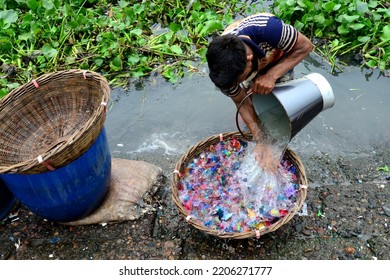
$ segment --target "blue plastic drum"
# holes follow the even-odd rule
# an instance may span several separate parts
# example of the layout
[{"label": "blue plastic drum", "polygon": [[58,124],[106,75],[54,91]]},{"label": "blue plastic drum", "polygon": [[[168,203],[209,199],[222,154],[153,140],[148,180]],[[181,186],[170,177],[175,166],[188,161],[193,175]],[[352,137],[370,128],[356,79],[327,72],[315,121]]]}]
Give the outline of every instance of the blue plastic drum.
[{"label": "blue plastic drum", "polygon": [[111,157],[107,140],[105,129],[103,128],[97,139],[85,153],[69,164],[56,170],[38,174],[16,174],[10,173],[4,174],[0,174],[0,179],[2,179],[8,188],[18,200],[32,212],[41,217],[51,221],[60,222],[66,222],[78,220],[92,213],[103,201],[108,191],[111,172]]},{"label": "blue plastic drum", "polygon": [[0,180],[0,220],[7,214],[14,204],[16,200],[12,193],[9,190],[4,183]]}]

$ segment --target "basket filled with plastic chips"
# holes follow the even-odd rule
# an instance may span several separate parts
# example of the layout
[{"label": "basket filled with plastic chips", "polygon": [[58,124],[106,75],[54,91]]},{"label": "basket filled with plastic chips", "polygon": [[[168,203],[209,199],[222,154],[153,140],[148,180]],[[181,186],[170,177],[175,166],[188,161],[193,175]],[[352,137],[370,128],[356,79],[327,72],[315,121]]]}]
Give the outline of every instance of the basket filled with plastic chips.
[{"label": "basket filled with plastic chips", "polygon": [[270,174],[261,170],[255,161],[252,151],[254,143],[238,132],[229,132],[211,136],[199,142],[190,148],[181,158],[176,165],[172,180],[172,197],[179,211],[189,224],[206,233],[220,238],[241,239],[256,237],[275,231],[288,222],[299,212],[306,198],[307,192],[307,180],[304,167],[298,155],[288,147],[284,152],[280,164],[276,173]]}]

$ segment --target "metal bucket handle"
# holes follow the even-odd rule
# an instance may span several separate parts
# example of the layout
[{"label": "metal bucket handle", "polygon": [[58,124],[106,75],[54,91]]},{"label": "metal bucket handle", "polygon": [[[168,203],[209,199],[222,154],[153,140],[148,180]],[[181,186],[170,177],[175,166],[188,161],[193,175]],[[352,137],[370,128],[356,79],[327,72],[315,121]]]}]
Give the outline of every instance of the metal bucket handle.
[{"label": "metal bucket handle", "polygon": [[238,119],[239,112],[242,105],[246,100],[248,98],[252,96],[252,93],[249,93],[248,95],[243,98],[243,100],[242,100],[237,108],[236,113],[236,125],[238,130],[243,137],[244,138],[249,141],[251,141],[251,139],[248,139],[244,133],[242,131],[239,124]]}]

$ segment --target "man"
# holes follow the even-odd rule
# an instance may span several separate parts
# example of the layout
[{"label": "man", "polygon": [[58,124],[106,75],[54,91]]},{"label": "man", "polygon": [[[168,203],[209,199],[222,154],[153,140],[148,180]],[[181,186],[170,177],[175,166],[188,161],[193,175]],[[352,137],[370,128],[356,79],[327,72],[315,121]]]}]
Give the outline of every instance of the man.
[{"label": "man", "polygon": [[276,83],[291,76],[294,67],[304,59],[312,50],[313,46],[309,39],[290,25],[288,25],[270,13],[259,13],[237,21],[227,27],[223,34],[212,41],[209,45],[206,56],[210,72],[209,76],[213,83],[226,95],[232,98],[237,107],[241,104],[240,115],[253,136],[253,140],[257,143],[255,150],[257,160],[263,168],[275,172],[279,163],[279,159],[275,158],[271,147],[267,140],[254,109],[250,98],[244,98],[249,94],[270,94]]}]

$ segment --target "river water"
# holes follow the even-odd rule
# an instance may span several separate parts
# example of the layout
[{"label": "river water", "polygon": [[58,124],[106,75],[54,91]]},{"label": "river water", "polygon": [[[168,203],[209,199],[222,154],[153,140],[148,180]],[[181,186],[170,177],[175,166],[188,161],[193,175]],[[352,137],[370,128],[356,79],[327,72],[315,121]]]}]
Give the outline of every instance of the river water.
[{"label": "river water", "polygon": [[[149,78],[131,85],[128,89],[116,88],[112,90],[110,106],[105,125],[111,152],[114,157],[137,159],[149,154],[155,157],[178,157],[199,141],[214,134],[237,131],[235,118],[236,108],[232,101],[217,90],[208,77],[206,64],[200,71],[182,79],[180,83],[173,85],[158,76]],[[350,155],[371,151],[378,143],[389,142],[390,136],[390,79],[376,70],[370,70],[354,66],[345,67],[341,73],[331,75],[329,65],[315,54],[311,55],[295,68],[295,77],[298,78],[313,72],[319,73],[325,77],[331,85],[335,96],[335,105],[331,108],[321,112],[292,139],[288,146],[301,154],[310,154],[323,153],[331,155],[350,154]]]}]

